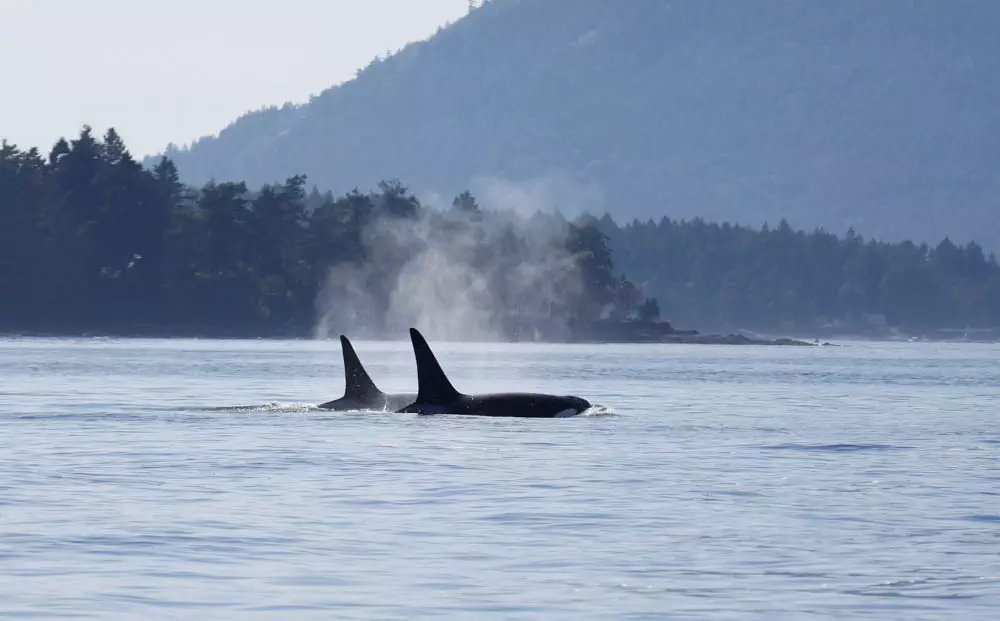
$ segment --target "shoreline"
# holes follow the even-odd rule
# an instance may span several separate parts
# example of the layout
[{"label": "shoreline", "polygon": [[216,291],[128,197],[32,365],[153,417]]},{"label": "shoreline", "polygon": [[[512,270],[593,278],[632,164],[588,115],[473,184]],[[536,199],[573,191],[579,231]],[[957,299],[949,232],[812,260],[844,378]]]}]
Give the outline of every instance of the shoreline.
[{"label": "shoreline", "polygon": [[[21,332],[0,332],[0,339],[69,339],[148,340],[263,341],[338,341],[334,336],[320,337],[301,335],[238,335],[207,332],[193,333],[95,331],[68,332],[53,331],[25,331]],[[614,345],[630,344],[637,345],[712,345],[778,347],[837,347],[841,345],[828,341],[810,341],[788,337],[754,339],[738,334],[700,334],[665,337],[661,340],[636,339],[632,340],[602,339],[544,340],[498,340],[481,342],[511,343]],[[873,342],[908,342],[900,339],[884,339],[846,336],[836,340],[853,340]],[[359,340],[379,342],[405,342],[403,338],[394,338],[365,336]],[[924,343],[964,342],[977,343],[994,343],[998,341],[936,341],[923,340]],[[473,342],[441,338],[440,342]]]},{"label": "shoreline", "polygon": [[[0,338],[12,339],[23,338],[52,339],[132,339],[140,340],[153,339],[169,340],[174,339],[251,341],[258,340],[281,341],[337,341],[335,337],[329,336],[324,338],[300,335],[230,335],[214,333],[175,333],[111,332],[98,331],[76,332],[25,331],[23,332],[0,332]],[[528,340],[524,339],[514,339],[487,341],[481,342],[512,343],[580,344],[672,344],[727,345],[790,346],[817,346],[818,343],[784,337],[772,339],[753,339],[737,334],[724,335],[720,334],[701,334],[693,336],[679,335],[675,337],[665,337],[661,340],[637,339],[592,339],[586,338],[559,340],[551,339]],[[382,342],[405,342],[404,338],[370,337],[360,337],[360,340]],[[442,342],[474,342],[442,338],[438,338]]]},{"label": "shoreline", "polygon": [[[776,336],[750,332],[752,336],[746,334],[750,330],[727,333],[700,333],[694,330],[661,331],[657,334],[638,334],[625,328],[599,331],[580,330],[577,335],[565,338],[508,338],[481,342],[512,343],[582,344],[656,344],[802,347],[838,346],[830,341],[851,341],[909,343],[960,343],[999,344],[1000,339],[991,334],[977,338],[973,335],[956,338],[954,334],[932,336],[900,333],[889,334],[851,333],[818,335],[813,339],[790,336]],[[174,328],[152,328],[115,329],[15,330],[0,331],[0,338],[11,339],[21,338],[112,339],[157,339],[232,340],[239,341],[272,340],[319,341],[336,340],[335,335],[317,337],[313,329],[264,330],[258,331],[244,330]],[[363,340],[392,342],[406,339],[367,335],[354,337]],[[439,337],[442,342],[470,342]]]}]

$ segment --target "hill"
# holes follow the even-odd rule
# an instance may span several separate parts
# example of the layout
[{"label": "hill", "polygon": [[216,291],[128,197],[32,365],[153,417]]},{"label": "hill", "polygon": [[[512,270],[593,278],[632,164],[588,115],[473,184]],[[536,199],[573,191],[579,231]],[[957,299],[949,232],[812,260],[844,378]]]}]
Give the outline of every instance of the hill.
[{"label": "hill", "polygon": [[863,235],[891,239],[977,241],[989,249],[1000,249],[1000,135],[1000,3],[990,0],[869,1],[743,0],[492,0],[431,38],[369,65],[354,80],[321,93],[306,104],[267,108],[247,114],[214,136],[168,152],[190,183],[239,178],[254,186],[305,173],[313,184],[340,192],[394,178],[406,179],[417,194],[452,196],[467,188],[482,197],[490,193],[494,179],[546,188],[546,205],[570,213],[582,208],[624,219],[669,216],[761,225],[787,218],[804,227],[822,226],[839,234],[852,226]]}]

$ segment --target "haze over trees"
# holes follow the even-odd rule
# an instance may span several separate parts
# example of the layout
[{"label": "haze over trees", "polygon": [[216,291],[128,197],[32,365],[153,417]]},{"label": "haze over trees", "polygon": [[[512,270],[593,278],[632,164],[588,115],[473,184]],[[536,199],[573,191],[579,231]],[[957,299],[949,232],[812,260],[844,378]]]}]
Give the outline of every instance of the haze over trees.
[{"label": "haze over trees", "polygon": [[352,82],[327,90],[301,106],[270,107],[250,113],[188,149],[169,149],[185,180],[199,185],[211,179],[242,179],[252,188],[303,173],[315,184],[339,193],[375,185],[383,178],[403,178],[418,197],[429,191],[452,197],[467,188],[479,196],[490,179],[552,181],[555,188],[584,188],[553,199],[566,214],[582,206],[624,220],[669,217],[759,225],[787,219],[799,226],[843,233],[851,227],[870,238],[935,243],[947,234],[958,245],[974,239],[988,250],[1000,250],[1000,79],[1000,4],[992,0],[924,0],[917,2],[766,0],[491,0],[428,40],[371,63]]},{"label": "haze over trees", "polygon": [[88,332],[233,335],[312,334],[315,327],[352,328],[369,335],[398,334],[407,325],[426,325],[447,336],[475,338],[490,334],[562,338],[559,329],[604,317],[614,321],[664,316],[681,328],[724,325],[747,328],[808,330],[835,320],[850,326],[874,314],[907,331],[939,327],[1000,327],[1000,265],[976,243],[957,244],[945,238],[934,245],[867,241],[859,236],[796,232],[786,221],[764,229],[665,218],[618,225],[610,215],[567,221],[557,213],[520,215],[503,205],[480,205],[474,194],[463,192],[441,210],[424,206],[399,181],[383,181],[371,192],[351,191],[339,196],[310,189],[304,176],[293,175],[281,183],[253,189],[243,181],[215,181],[196,189],[181,183],[174,162],[164,158],[151,169],[140,167],[113,128],[100,140],[86,127],[76,139],[59,141],[48,154],[0,144],[0,331]]}]

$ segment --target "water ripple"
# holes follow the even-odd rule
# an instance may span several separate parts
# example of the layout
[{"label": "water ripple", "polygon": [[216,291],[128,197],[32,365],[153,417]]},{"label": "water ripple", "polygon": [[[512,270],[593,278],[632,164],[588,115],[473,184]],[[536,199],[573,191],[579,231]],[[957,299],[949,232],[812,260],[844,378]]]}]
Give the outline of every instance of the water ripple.
[{"label": "water ripple", "polygon": [[[48,339],[0,339],[0,617],[46,618],[351,619],[467,618],[544,619],[942,618],[993,619],[1000,604],[1000,538],[996,462],[1000,433],[997,347],[860,343],[843,349],[652,346],[442,345],[457,385],[469,392],[518,389],[582,395],[598,405],[577,419],[551,421],[325,412],[313,406],[342,393],[338,343]],[[382,388],[395,392],[414,390],[410,345],[355,343]]]}]

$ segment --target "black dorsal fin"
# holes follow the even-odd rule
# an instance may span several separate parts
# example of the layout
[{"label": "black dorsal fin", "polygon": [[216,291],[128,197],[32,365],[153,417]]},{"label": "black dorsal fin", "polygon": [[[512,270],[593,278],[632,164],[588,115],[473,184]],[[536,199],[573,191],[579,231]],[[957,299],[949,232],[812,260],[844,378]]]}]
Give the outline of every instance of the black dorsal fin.
[{"label": "black dorsal fin", "polygon": [[371,379],[361,362],[347,337],[341,334],[340,338],[342,346],[345,374],[345,397],[352,398],[362,401],[369,401],[382,394]]},{"label": "black dorsal fin", "polygon": [[452,385],[440,366],[432,351],[424,338],[415,328],[410,328],[410,334],[415,356],[418,375],[418,393],[416,401],[420,403],[447,403],[456,399],[461,395]]}]

